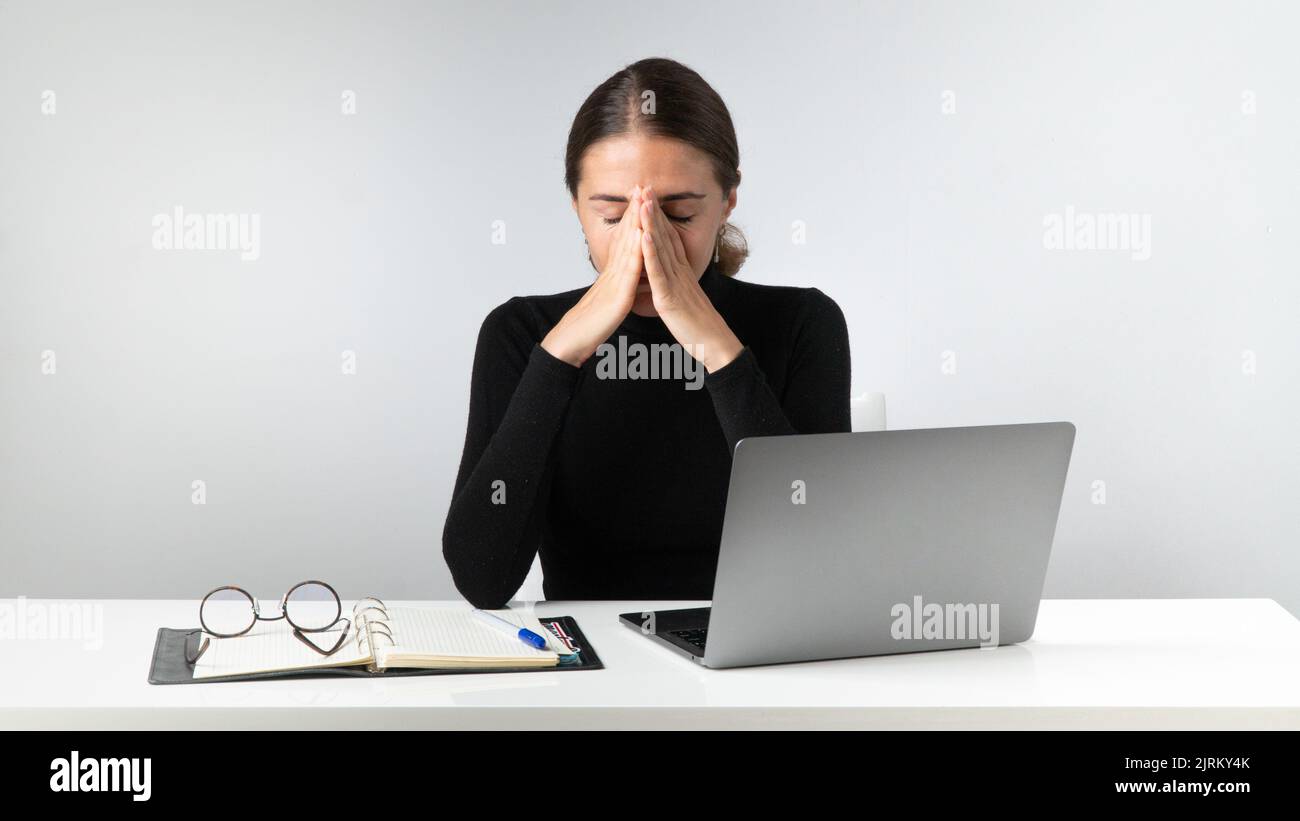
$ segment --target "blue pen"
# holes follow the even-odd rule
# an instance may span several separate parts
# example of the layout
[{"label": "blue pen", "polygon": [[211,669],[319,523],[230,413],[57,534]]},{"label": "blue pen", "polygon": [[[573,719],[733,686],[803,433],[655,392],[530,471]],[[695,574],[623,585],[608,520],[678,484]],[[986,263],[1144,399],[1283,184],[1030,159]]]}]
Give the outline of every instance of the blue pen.
[{"label": "blue pen", "polygon": [[473,616],[484,623],[517,638],[539,650],[547,650],[548,644],[545,638],[530,630],[520,627],[489,612],[476,608],[471,611]]}]

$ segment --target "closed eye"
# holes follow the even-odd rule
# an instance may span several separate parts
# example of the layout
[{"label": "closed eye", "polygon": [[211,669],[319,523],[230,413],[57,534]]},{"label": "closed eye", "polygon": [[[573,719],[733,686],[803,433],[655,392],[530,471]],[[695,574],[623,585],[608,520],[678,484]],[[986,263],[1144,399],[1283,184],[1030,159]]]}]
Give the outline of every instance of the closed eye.
[{"label": "closed eye", "polygon": [[[677,217],[669,215],[670,220],[683,224],[689,223],[694,218],[690,216],[684,217]],[[621,221],[621,217],[616,218],[603,218],[603,222],[607,225],[613,225],[618,223]]]}]

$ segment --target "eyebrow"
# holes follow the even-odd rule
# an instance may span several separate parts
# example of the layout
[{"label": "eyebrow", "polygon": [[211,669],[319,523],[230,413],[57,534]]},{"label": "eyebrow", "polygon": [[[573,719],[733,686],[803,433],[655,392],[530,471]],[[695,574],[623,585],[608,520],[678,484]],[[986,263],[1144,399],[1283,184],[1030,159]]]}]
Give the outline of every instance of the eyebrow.
[{"label": "eyebrow", "polygon": [[[657,197],[658,201],[665,202],[693,199],[702,199],[706,197],[706,194],[693,192],[680,192]],[[628,203],[628,197],[608,194],[594,194],[589,199],[593,201],[601,201],[621,203]]]}]

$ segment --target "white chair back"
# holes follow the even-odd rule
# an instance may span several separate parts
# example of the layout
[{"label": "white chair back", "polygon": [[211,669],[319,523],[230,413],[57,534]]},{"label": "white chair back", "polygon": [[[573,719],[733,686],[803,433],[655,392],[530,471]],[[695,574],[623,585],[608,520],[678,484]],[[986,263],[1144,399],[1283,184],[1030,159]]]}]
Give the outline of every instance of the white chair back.
[{"label": "white chair back", "polygon": [[851,430],[855,432],[870,431],[881,431],[886,429],[885,394],[878,392],[866,392],[850,398],[851,413]]}]

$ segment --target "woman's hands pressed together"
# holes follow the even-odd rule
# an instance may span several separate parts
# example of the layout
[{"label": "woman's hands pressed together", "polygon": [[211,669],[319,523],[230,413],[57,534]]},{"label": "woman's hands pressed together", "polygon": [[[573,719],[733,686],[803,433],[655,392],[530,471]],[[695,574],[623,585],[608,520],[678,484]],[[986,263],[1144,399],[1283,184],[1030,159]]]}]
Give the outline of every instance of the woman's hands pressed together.
[{"label": "woman's hands pressed together", "polygon": [[743,346],[704,292],[686,254],[681,239],[673,228],[655,196],[651,185],[644,189],[641,205],[641,247],[655,309],[676,340],[711,373],[729,364],[741,353]]},{"label": "woman's hands pressed together", "polygon": [[678,343],[711,373],[731,363],[744,348],[702,289],[679,236],[655,198],[651,187],[634,186],[629,193],[629,204],[611,238],[607,262],[594,283],[544,338],[540,345],[553,356],[580,368],[624,321],[634,304],[643,270],[650,286],[653,307]]}]

